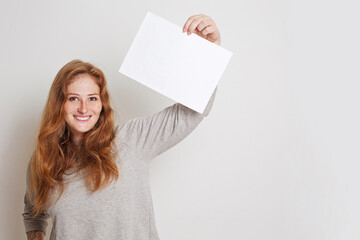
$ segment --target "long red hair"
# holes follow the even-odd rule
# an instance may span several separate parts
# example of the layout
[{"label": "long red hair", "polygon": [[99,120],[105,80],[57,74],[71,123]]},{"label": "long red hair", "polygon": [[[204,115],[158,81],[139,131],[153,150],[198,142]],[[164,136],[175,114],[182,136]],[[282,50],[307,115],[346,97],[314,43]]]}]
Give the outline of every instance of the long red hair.
[{"label": "long red hair", "polygon": [[[33,212],[35,216],[46,210],[48,201],[54,189],[60,189],[58,200],[64,192],[64,185],[63,176],[66,170],[75,168],[78,171],[82,170],[84,174],[84,181],[86,186],[90,191],[94,192],[105,187],[112,182],[113,179],[118,179],[119,173],[115,160],[117,153],[115,142],[116,129],[114,125],[113,114],[113,110],[110,104],[110,97],[107,89],[105,77],[102,71],[91,64],[78,60],[73,60],[61,68],[53,81],[43,113],[37,141],[37,145],[30,162],[30,175],[29,190],[28,194],[33,197]],[[102,104],[102,109],[98,121],[92,129],[84,134],[83,143],[78,145],[71,141],[71,134],[64,119],[64,106],[66,99],[66,93],[67,87],[72,79],[81,74],[88,74],[93,78],[100,88],[100,96]]]}]

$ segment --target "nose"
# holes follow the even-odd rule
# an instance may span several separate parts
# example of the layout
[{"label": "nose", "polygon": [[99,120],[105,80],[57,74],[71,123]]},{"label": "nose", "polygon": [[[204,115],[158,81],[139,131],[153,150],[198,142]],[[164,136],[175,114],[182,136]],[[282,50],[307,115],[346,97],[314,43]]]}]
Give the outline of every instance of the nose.
[{"label": "nose", "polygon": [[87,112],[87,108],[86,103],[85,101],[81,101],[80,106],[78,109],[78,112],[81,113],[86,113]]}]

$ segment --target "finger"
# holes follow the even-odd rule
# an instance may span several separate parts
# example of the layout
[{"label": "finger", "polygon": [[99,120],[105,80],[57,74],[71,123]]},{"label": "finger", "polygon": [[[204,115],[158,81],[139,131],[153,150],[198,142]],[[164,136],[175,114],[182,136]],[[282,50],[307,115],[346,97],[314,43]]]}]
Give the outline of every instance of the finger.
[{"label": "finger", "polygon": [[194,15],[188,18],[188,19],[184,25],[183,30],[183,32],[189,32],[189,33],[194,32],[192,31],[190,32],[189,30],[190,25],[192,25],[194,21],[197,21],[199,19],[205,19],[203,20],[209,19],[209,17],[205,15],[201,14],[197,14],[199,15]]},{"label": "finger", "polygon": [[196,28],[197,30],[201,32],[204,28],[208,27],[210,25],[208,25],[203,21],[201,21]]},{"label": "finger", "polygon": [[208,26],[201,31],[202,34],[206,36],[207,35],[212,33],[216,31],[216,27],[214,25],[210,25]]},{"label": "finger", "polygon": [[188,28],[194,19],[200,15],[194,15],[190,17],[189,17],[185,23],[183,28],[183,32],[187,32]]},{"label": "finger", "polygon": [[196,28],[193,33],[198,35],[204,38],[206,38],[206,36],[205,36],[200,32],[202,31],[197,30]]},{"label": "finger", "polygon": [[204,24],[206,28],[206,26],[210,24],[207,23],[209,22],[205,20],[207,19],[201,18],[195,18],[192,22],[188,28],[188,32],[187,30],[188,34],[189,34],[193,33],[196,28],[197,28],[200,23]]}]

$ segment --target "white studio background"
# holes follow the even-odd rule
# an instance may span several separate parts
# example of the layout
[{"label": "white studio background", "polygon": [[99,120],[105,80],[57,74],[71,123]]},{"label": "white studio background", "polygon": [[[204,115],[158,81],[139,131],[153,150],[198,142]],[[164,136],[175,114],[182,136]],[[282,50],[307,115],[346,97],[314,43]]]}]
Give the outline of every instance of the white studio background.
[{"label": "white studio background", "polygon": [[[113,104],[118,113],[120,121],[157,112],[174,102],[118,73],[120,65],[147,11],[152,12],[182,26],[190,15],[201,13],[211,16],[216,22],[222,34],[222,46],[235,53],[219,84],[217,96],[211,113],[193,133],[181,143],[154,160],[150,166],[151,182],[157,226],[162,240],[216,240],[220,239],[275,240],[345,240],[360,239],[360,193],[359,185],[360,153],[359,72],[360,62],[359,5],[354,1],[322,1],[248,0],[238,1],[192,0],[164,1],[160,0],[114,1],[39,1],[1,0],[0,11],[1,128],[0,147],[0,239],[25,239],[22,217],[26,165],[35,145],[41,115],[51,83],[59,69],[67,62],[76,58],[91,62],[102,69],[107,77]],[[49,224],[47,238],[51,229]]]}]

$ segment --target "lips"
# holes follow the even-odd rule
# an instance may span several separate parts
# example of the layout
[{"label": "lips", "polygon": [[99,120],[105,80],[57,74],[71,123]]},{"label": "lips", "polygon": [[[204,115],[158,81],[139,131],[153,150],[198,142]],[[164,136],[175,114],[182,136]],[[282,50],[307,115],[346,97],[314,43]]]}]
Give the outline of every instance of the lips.
[{"label": "lips", "polygon": [[91,115],[85,116],[78,116],[74,115],[74,118],[78,121],[83,122],[87,122],[91,117]]}]

